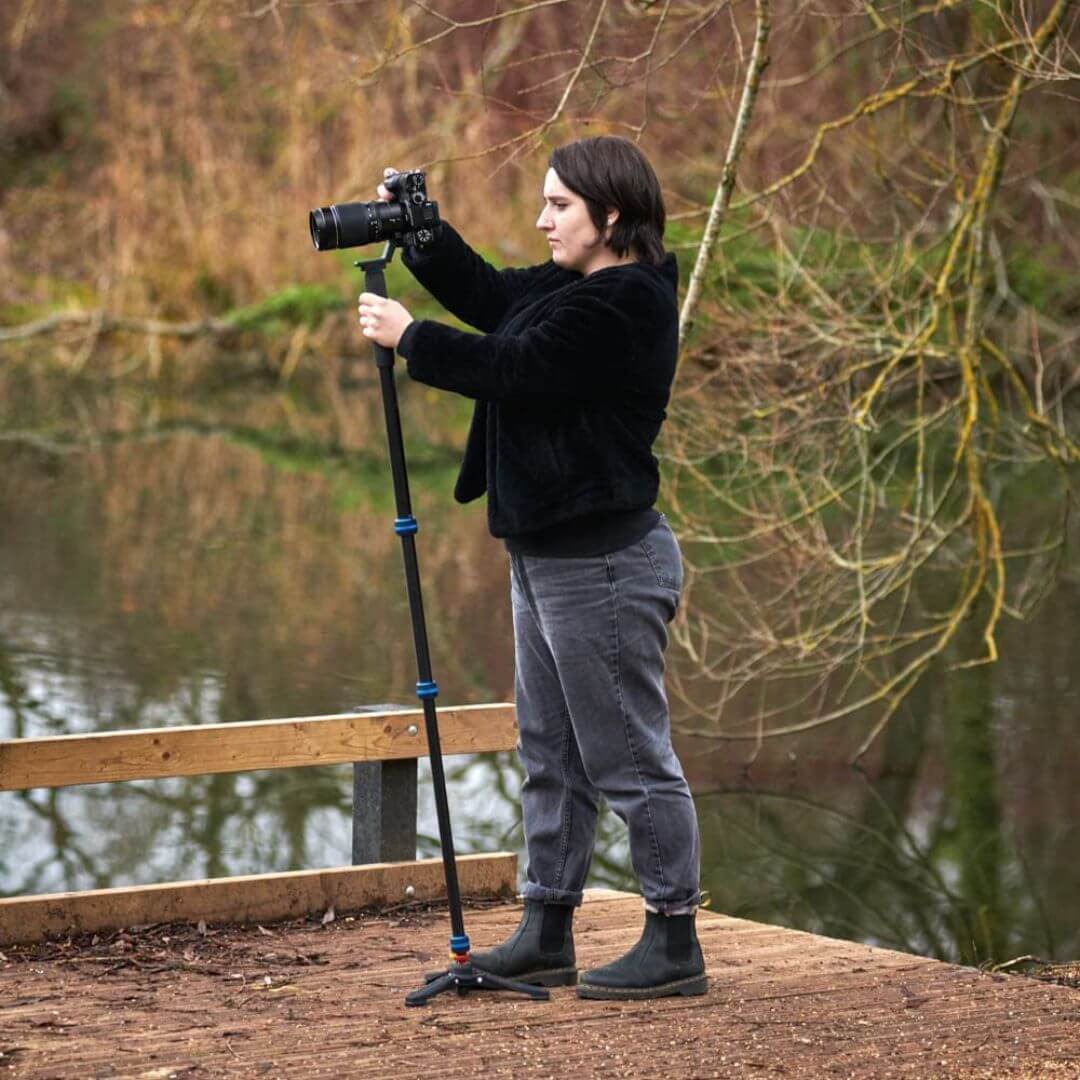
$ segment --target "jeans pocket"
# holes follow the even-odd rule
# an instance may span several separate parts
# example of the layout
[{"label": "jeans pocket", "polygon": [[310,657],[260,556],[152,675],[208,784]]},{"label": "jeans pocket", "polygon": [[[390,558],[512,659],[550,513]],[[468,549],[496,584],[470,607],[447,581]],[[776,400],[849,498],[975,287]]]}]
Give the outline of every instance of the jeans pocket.
[{"label": "jeans pocket", "polygon": [[639,542],[640,546],[648,559],[660,586],[677,592],[681,592],[682,576],[681,554],[675,536],[663,522]]}]

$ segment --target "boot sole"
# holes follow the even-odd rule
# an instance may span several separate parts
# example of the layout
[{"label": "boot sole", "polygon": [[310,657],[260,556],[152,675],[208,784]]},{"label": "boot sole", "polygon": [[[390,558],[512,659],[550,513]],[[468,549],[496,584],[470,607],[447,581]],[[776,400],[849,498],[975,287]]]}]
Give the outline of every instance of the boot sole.
[{"label": "boot sole", "polygon": [[[534,972],[530,972],[512,976],[504,976],[518,982],[547,987],[576,985],[578,981],[578,968],[563,968]],[[430,983],[445,973],[445,971],[425,973],[425,983]]]},{"label": "boot sole", "polygon": [[585,982],[578,983],[576,994],[581,998],[609,1000],[648,999],[670,996],[696,996],[705,994],[707,990],[707,976],[701,975],[671,982],[652,987],[607,987]]}]

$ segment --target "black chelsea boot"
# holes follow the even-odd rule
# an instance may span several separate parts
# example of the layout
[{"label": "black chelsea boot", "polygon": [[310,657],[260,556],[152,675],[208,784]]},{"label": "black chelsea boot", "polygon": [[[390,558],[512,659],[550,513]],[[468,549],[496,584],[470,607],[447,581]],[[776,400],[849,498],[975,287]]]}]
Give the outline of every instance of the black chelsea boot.
[{"label": "black chelsea boot", "polygon": [[610,964],[584,973],[577,987],[578,997],[596,999],[642,999],[676,995],[689,996],[705,994],[707,986],[703,955],[696,935],[695,914],[667,915],[646,911],[644,931],[637,944],[625,954]]},{"label": "black chelsea boot", "polygon": [[[578,976],[572,932],[573,906],[546,903],[526,899],[518,927],[508,939],[491,949],[472,953],[471,962],[475,968],[506,978],[543,986],[575,985]],[[428,972],[425,979],[429,981],[445,972]]]}]

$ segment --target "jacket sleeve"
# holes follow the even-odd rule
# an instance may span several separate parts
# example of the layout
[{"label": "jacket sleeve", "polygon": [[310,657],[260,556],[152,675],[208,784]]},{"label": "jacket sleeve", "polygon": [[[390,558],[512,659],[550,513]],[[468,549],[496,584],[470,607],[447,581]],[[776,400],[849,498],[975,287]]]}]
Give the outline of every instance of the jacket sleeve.
[{"label": "jacket sleeve", "polygon": [[447,222],[443,222],[441,237],[432,247],[423,250],[409,246],[403,250],[403,261],[417,279],[446,309],[466,323],[486,332],[494,330],[511,304],[530,287],[543,266],[497,270],[474,251]]},{"label": "jacket sleeve", "polygon": [[546,319],[516,335],[471,334],[428,319],[410,324],[397,349],[406,358],[409,375],[418,381],[474,399],[493,401],[532,395],[571,394],[577,396],[603,397],[617,393],[621,380],[633,379],[634,341],[626,311],[613,305],[608,298],[583,291],[563,301]]}]

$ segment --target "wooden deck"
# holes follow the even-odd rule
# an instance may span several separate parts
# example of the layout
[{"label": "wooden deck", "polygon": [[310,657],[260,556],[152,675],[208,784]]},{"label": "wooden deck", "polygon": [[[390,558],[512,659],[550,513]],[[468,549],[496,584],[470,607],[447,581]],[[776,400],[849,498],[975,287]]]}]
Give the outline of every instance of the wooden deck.
[{"label": "wooden deck", "polygon": [[[157,926],[75,942],[3,947],[0,957],[0,1077],[217,1077],[221,1076],[506,1077],[973,1077],[1080,1076],[1080,992],[1018,976],[992,974],[703,912],[698,927],[711,979],[705,997],[628,1003],[581,1001],[570,988],[555,989],[548,1004],[499,995],[445,996],[426,1008],[404,1008],[402,995],[419,984],[424,968],[443,965],[448,934],[445,912],[398,909],[383,914],[263,927],[211,928],[206,936],[190,925]],[[593,892],[575,921],[580,966],[607,962],[635,941],[641,921],[640,900],[622,894]],[[504,903],[465,912],[474,948],[491,944],[517,923],[518,908]]]}]

